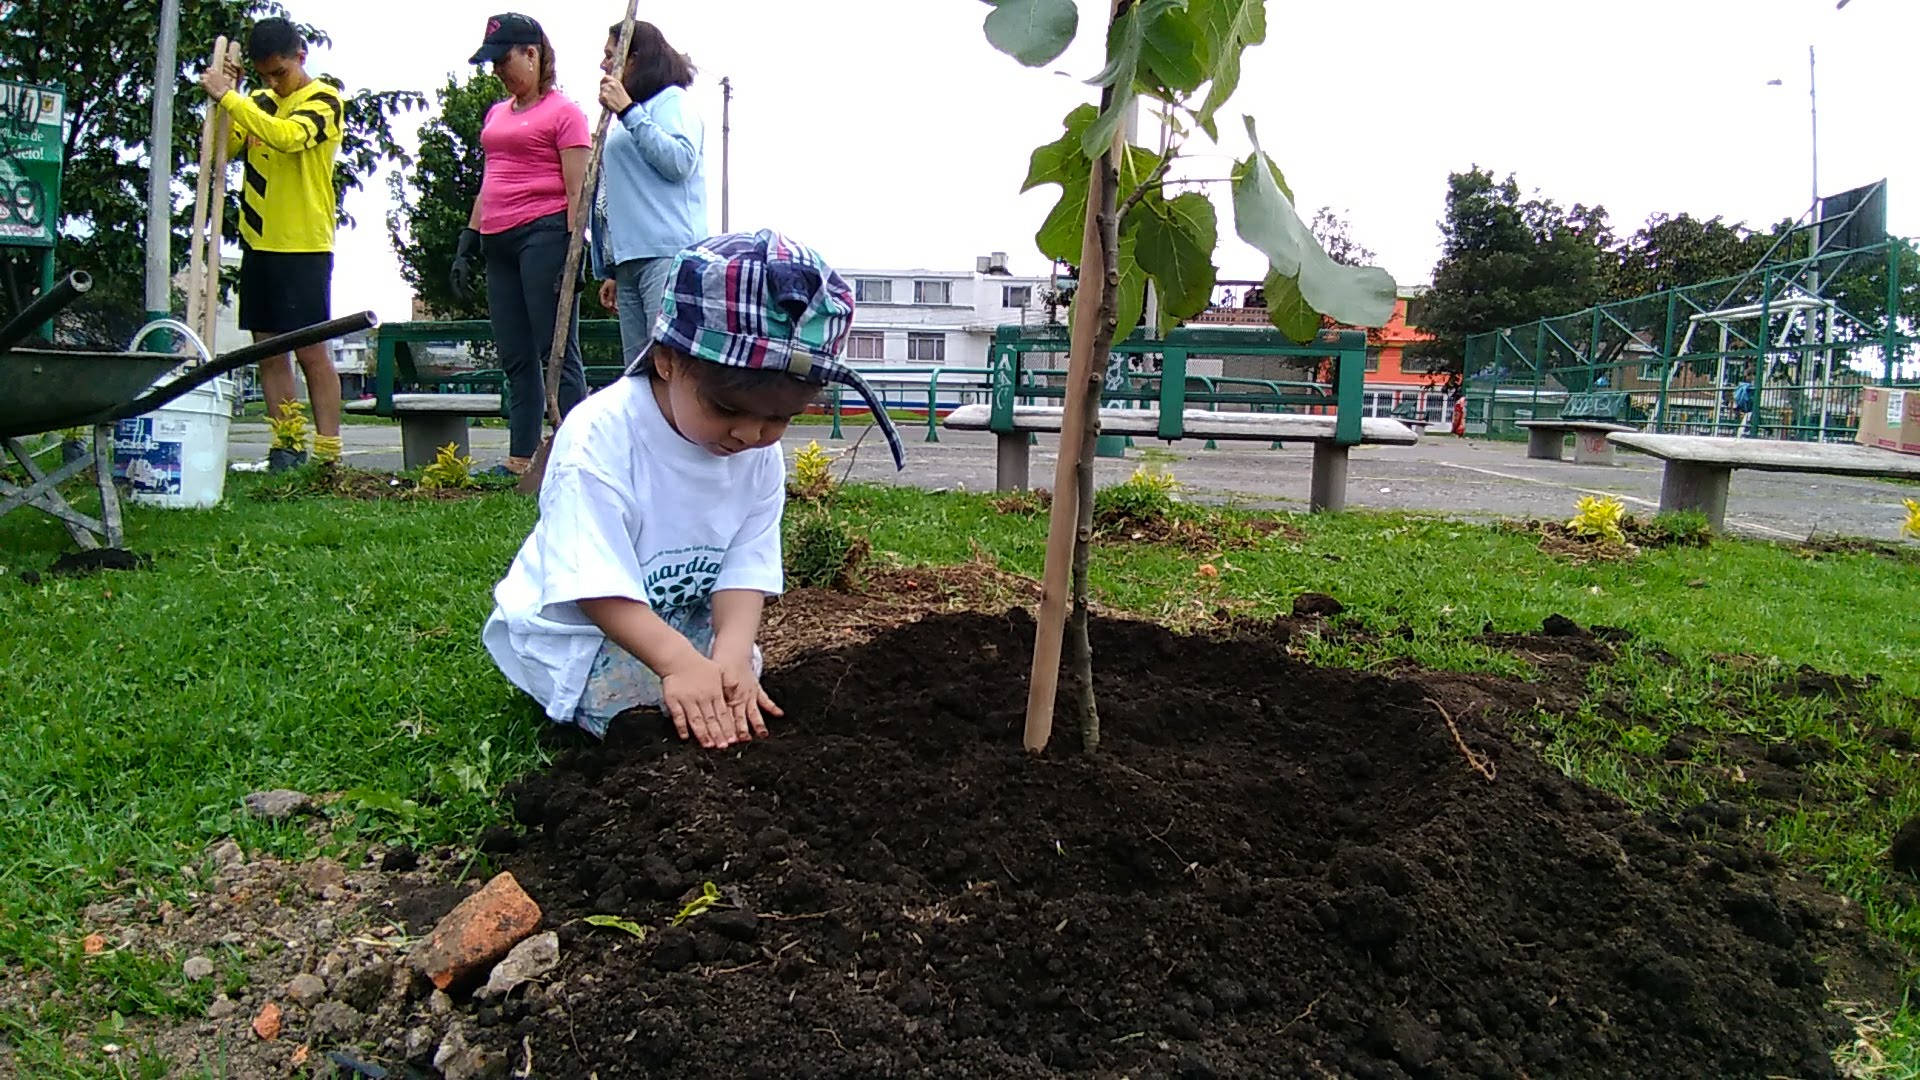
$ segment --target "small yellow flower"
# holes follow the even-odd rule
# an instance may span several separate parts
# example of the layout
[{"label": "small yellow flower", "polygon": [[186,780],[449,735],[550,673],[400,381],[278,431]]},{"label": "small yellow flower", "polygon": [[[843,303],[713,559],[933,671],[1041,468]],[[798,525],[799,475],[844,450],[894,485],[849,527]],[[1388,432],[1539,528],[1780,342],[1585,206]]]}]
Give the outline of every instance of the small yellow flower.
[{"label": "small yellow flower", "polygon": [[463,489],[473,485],[471,474],[473,459],[469,456],[459,456],[457,444],[449,442],[439,450],[433,463],[425,467],[422,474],[421,487],[427,489]]},{"label": "small yellow flower", "polygon": [[1625,511],[1623,503],[1619,499],[1588,496],[1579,500],[1576,505],[1576,516],[1568,523],[1568,527],[1574,534],[1583,538],[1621,543],[1625,542],[1624,523]]},{"label": "small yellow flower", "polygon": [[281,405],[278,417],[268,416],[267,422],[272,432],[271,448],[299,453],[307,449],[307,437],[310,427],[305,411],[305,405],[296,401],[288,401]]},{"label": "small yellow flower", "polygon": [[833,483],[831,472],[832,457],[820,445],[816,439],[795,453],[791,487],[794,492],[805,498],[817,499],[822,498],[831,490]]}]

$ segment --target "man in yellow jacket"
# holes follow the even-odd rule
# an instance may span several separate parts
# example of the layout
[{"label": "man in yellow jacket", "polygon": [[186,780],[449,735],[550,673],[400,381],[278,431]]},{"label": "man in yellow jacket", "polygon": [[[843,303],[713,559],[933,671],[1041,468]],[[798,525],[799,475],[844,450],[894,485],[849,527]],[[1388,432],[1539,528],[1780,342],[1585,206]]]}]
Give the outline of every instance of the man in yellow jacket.
[{"label": "man in yellow jacket", "polygon": [[[202,84],[209,97],[230,116],[234,135],[228,156],[243,160],[244,178],[240,188],[240,235],[243,252],[239,288],[239,325],[257,341],[328,320],[337,204],[334,183],[335,161],[343,136],[344,102],[338,87],[305,72],[306,44],[294,24],[280,17],[258,21],[249,34],[246,54],[262,86],[246,94],[235,88],[236,73],[218,64],[203,75]],[[296,350],[312,403],[315,461],[337,461],[340,456],[340,381],[326,343]],[[270,415],[279,415],[282,404],[295,400],[295,383],[290,358],[284,354],[260,362],[260,378]]]}]

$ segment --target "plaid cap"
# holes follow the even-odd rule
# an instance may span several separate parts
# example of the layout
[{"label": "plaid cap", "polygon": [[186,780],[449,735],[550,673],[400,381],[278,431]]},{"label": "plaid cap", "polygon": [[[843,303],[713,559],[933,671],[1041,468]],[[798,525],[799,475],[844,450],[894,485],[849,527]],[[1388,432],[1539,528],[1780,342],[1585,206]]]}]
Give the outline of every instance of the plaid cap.
[{"label": "plaid cap", "polygon": [[841,358],[854,314],[853,294],[843,279],[812,249],[770,230],[714,236],[678,253],[670,267],[662,310],[653,327],[652,339],[689,356],[719,364],[779,371],[815,385],[834,383],[853,388],[869,406],[888,443],[897,468],[904,468],[904,445],[883,404],[863,378]]}]

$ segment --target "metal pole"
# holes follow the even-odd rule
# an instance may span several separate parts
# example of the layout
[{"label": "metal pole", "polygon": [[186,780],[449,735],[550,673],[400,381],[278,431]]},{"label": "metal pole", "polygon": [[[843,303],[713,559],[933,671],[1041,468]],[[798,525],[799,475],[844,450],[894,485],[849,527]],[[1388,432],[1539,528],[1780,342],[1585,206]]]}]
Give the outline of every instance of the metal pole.
[{"label": "metal pole", "polygon": [[1818,231],[1817,223],[1819,219],[1818,144],[1817,99],[1815,80],[1815,46],[1809,45],[1809,84],[1811,139],[1811,192],[1814,209],[1816,244],[1818,243]]},{"label": "metal pole", "polygon": [[723,77],[720,82],[723,94],[722,152],[721,205],[721,234],[730,233],[730,106],[732,95],[731,78]]},{"label": "metal pole", "polygon": [[177,59],[179,0],[162,0],[153,88],[146,238],[145,304],[148,321],[168,316],[171,302],[170,278],[171,198],[174,90],[178,75]]}]

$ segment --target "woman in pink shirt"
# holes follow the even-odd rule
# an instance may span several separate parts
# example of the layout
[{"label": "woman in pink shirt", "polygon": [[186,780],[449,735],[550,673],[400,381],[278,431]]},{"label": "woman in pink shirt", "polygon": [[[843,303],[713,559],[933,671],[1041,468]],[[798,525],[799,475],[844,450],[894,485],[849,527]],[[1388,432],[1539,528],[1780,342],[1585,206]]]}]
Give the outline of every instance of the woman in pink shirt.
[{"label": "woman in pink shirt", "polygon": [[[489,63],[512,96],[491,107],[480,133],[485,162],[481,189],[457,246],[450,280],[457,295],[470,297],[476,255],[484,258],[488,306],[500,361],[507,378],[510,445],[504,471],[518,476],[529,466],[540,439],[545,405],[544,373],[552,345],[568,243],[581,213],[581,189],[592,141],[584,111],[554,87],[554,56],[550,41],[535,19],[509,12],[489,19],[484,41],[471,63]],[[588,392],[577,340],[577,298],[572,311],[558,398],[564,415]]]}]

